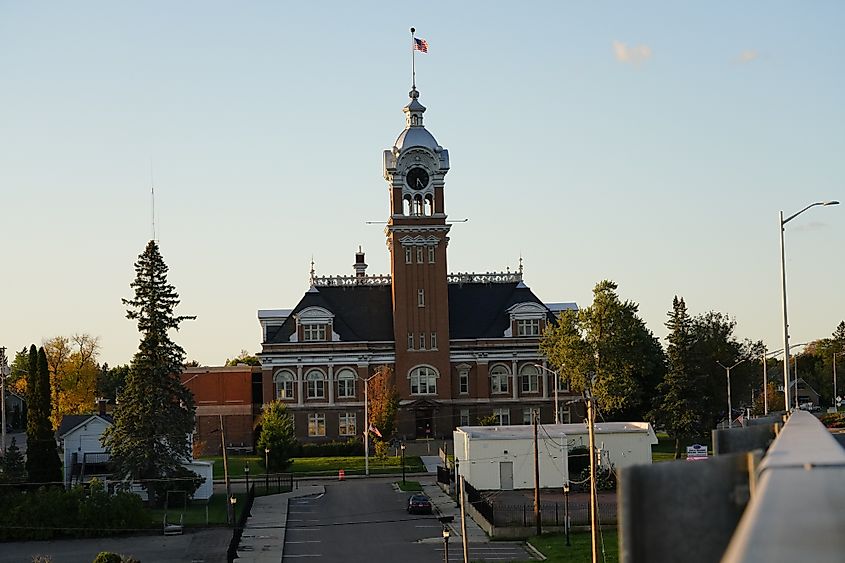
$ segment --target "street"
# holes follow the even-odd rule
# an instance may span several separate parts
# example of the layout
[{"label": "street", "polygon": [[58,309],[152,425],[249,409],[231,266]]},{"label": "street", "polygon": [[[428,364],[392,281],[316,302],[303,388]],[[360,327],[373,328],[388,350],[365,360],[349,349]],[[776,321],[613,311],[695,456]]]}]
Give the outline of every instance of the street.
[{"label": "street", "polygon": [[[353,480],[325,484],[326,494],[316,497],[293,499],[289,503],[283,562],[290,563],[307,558],[319,558],[336,561],[369,563],[375,561],[402,561],[406,563],[420,563],[444,560],[442,527],[435,515],[408,515],[405,507],[409,493],[397,492],[392,485],[393,478],[373,480]],[[532,559],[518,541],[471,544],[470,560],[522,561]],[[449,548],[449,561],[463,561],[460,537],[452,530]],[[460,529],[457,522],[453,528]]]}]

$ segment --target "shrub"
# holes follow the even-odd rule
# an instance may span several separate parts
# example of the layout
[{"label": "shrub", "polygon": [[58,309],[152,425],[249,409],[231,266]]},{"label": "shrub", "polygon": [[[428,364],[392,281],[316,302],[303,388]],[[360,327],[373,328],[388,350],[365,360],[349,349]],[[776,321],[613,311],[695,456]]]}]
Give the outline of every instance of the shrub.
[{"label": "shrub", "polygon": [[831,428],[845,428],[845,414],[837,412],[835,413],[827,413],[821,416],[820,420],[826,427]]},{"label": "shrub", "polygon": [[111,552],[104,552],[99,553],[95,558],[92,563],[122,563],[122,557],[118,554]]},{"label": "shrub", "polygon": [[363,444],[358,439],[350,439],[344,442],[335,441],[324,443],[308,443],[300,445],[297,457],[326,457],[349,456],[364,456]]},{"label": "shrub", "polygon": [[0,540],[32,540],[66,536],[99,536],[145,528],[150,524],[138,495],[122,492],[109,496],[101,483],[93,481],[87,494],[81,486],[68,491],[58,488],[36,490],[5,495],[0,500]]}]

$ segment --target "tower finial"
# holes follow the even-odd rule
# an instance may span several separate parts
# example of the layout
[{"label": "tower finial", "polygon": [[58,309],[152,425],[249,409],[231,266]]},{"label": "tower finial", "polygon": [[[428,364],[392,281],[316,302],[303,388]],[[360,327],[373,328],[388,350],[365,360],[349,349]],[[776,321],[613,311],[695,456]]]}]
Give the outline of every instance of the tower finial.
[{"label": "tower finial", "polygon": [[523,258],[521,253],[520,251],[519,262],[519,274],[521,280],[523,273]]},{"label": "tower finial", "polygon": [[312,254],[310,266],[311,264],[310,273],[310,287],[314,287],[315,285],[315,263],[313,255]]}]

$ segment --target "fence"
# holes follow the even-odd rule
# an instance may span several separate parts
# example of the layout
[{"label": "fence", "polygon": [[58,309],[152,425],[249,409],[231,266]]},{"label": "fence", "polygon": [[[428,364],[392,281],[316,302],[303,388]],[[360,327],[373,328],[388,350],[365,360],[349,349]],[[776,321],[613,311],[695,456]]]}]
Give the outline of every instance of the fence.
[{"label": "fence", "polygon": [[[487,498],[468,483],[466,483],[467,500],[493,527],[528,527],[534,525],[533,502],[529,501],[519,504],[505,504]],[[564,526],[567,509],[565,501],[552,503],[544,502],[540,506],[542,524],[549,526]],[[590,521],[589,503],[579,502],[570,502],[568,508],[570,522],[571,526],[589,525]],[[617,507],[615,503],[603,503],[599,502],[599,519],[602,524],[615,523],[617,519]]]},{"label": "fence", "polygon": [[452,481],[453,477],[452,472],[448,468],[441,466],[437,466],[437,480],[438,482],[446,485],[450,485]]},{"label": "fence", "polygon": [[292,491],[295,485],[292,473],[276,473],[257,476],[251,481],[254,487],[257,487],[257,494],[260,496],[288,492]]},{"label": "fence", "polygon": [[227,552],[227,563],[233,563],[237,556],[237,551],[244,528],[252,507],[255,496],[255,485],[253,484],[248,491],[246,502],[236,522]]}]

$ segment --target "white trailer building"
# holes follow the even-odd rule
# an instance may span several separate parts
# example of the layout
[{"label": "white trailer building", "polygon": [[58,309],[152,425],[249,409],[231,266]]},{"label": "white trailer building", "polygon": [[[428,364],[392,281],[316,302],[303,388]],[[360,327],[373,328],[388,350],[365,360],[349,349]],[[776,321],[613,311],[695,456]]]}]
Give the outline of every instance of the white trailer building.
[{"label": "white trailer building", "polygon": [[[504,490],[532,488],[534,484],[533,439],[533,427],[529,425],[511,426],[459,427],[454,432],[454,449],[459,473],[474,487],[481,490]],[[651,446],[658,443],[652,426],[646,422],[611,422],[595,424],[596,446],[600,452],[602,464],[609,464],[617,468],[638,464],[651,463]],[[538,439],[540,488],[561,487],[568,472],[568,449],[588,445],[588,429],[584,423],[574,424],[547,424],[539,426]]]}]

